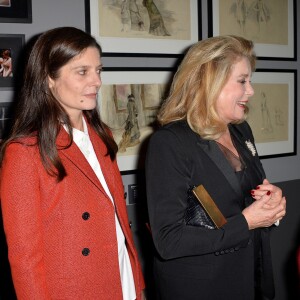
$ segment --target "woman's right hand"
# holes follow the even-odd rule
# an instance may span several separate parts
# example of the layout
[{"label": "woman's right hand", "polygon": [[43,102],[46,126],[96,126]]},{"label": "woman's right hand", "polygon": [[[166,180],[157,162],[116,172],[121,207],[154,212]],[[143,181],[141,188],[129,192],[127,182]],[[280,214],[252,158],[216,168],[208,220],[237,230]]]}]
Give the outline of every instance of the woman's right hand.
[{"label": "woman's right hand", "polygon": [[[249,206],[242,211],[243,214],[248,224],[250,230],[261,227],[268,227],[273,225],[274,223],[283,218],[286,212],[286,198],[281,195],[276,189],[280,189],[278,187],[272,186],[277,193],[276,200],[271,198],[275,196],[275,192],[267,192],[254,202]],[[280,197],[277,195],[280,194]]]}]

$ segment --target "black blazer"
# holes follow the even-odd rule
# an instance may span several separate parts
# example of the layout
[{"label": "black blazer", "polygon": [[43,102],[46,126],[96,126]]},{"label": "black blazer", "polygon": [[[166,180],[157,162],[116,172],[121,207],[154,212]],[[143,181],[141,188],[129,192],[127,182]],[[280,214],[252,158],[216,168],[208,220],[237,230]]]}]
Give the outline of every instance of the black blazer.
[{"label": "black blazer", "polygon": [[[219,148],[215,141],[205,140],[191,130],[186,122],[181,121],[166,125],[152,135],[148,148],[146,162],[146,173],[147,197],[150,223],[157,254],[154,264],[156,280],[161,299],[222,299],[239,300],[254,299],[255,276],[259,282],[263,279],[266,294],[273,298],[273,287],[271,265],[271,258],[267,259],[268,266],[263,269],[267,275],[254,268],[255,261],[262,258],[259,254],[260,250],[254,251],[254,247],[261,246],[253,243],[254,235],[258,236],[259,244],[263,239],[263,252],[270,256],[269,245],[269,230],[249,230],[247,223],[242,213],[245,201],[253,201],[250,195],[250,190],[263,182],[265,175],[259,157],[246,146],[246,141],[250,141],[254,145],[253,135],[249,126],[246,122],[239,125],[229,125],[230,133],[240,154],[246,161],[255,180],[251,184],[249,195],[242,192],[239,180],[231,166]],[[184,216],[187,205],[187,191],[190,186],[203,184],[228,221],[220,230],[213,230],[185,225]]]}]

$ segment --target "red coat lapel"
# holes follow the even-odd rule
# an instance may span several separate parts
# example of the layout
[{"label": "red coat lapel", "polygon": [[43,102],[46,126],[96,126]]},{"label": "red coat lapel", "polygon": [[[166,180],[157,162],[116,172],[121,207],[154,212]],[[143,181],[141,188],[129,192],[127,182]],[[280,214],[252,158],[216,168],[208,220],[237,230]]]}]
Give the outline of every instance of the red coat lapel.
[{"label": "red coat lapel", "polygon": [[[103,188],[98,178],[86,159],[76,144],[73,142],[71,146],[67,148],[63,147],[69,143],[69,136],[67,132],[62,128],[59,133],[57,139],[57,146],[59,150],[59,155],[64,157],[74,164],[74,166],[78,168],[82,173],[85,176],[107,197],[108,197]],[[99,158],[95,145],[93,143],[96,154],[99,160]],[[88,126],[89,130],[89,133],[93,131]]]}]

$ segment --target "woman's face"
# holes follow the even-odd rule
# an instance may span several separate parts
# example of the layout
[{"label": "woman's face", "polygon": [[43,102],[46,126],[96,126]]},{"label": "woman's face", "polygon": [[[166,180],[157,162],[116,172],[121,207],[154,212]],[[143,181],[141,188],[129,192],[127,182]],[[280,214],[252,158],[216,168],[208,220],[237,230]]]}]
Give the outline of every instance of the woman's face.
[{"label": "woman's face", "polygon": [[91,110],[95,108],[97,104],[97,94],[101,84],[101,76],[100,76],[102,67],[100,55],[98,49],[93,47],[89,47],[80,54],[72,59],[60,69],[58,78],[56,79],[49,78],[49,87],[59,103],[61,104],[71,118],[80,115],[83,110]]},{"label": "woman's face", "polygon": [[243,58],[232,66],[232,71],[230,76],[227,82],[223,88],[216,102],[216,109],[219,116],[226,124],[239,120],[243,119],[245,111],[245,107],[249,101],[249,97],[254,96],[254,91],[250,81],[252,72],[251,71],[251,67],[249,62],[247,58]]}]

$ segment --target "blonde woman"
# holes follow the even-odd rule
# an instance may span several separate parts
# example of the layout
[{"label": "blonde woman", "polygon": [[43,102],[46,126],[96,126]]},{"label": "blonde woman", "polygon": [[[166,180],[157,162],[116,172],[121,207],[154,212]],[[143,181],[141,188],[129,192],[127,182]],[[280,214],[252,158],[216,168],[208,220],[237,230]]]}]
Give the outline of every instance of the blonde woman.
[{"label": "blonde woman", "polygon": [[[207,39],[199,42],[190,48],[175,75],[169,96],[158,115],[158,120],[162,126],[151,138],[148,149],[146,167],[147,196],[151,229],[157,254],[154,260],[154,269],[157,287],[158,299],[169,300],[173,299],[234,300],[273,299],[274,289],[269,238],[269,234],[275,223],[284,217],[286,209],[286,201],[280,188],[273,185],[267,180],[258,155],[251,130],[245,119],[247,114],[247,105],[254,93],[251,83],[251,76],[255,66],[255,56],[252,42],[241,37],[229,36],[221,36]],[[196,222],[191,223],[188,218],[190,191],[193,186],[202,186],[207,191],[228,222],[218,229],[202,226]]]}]

